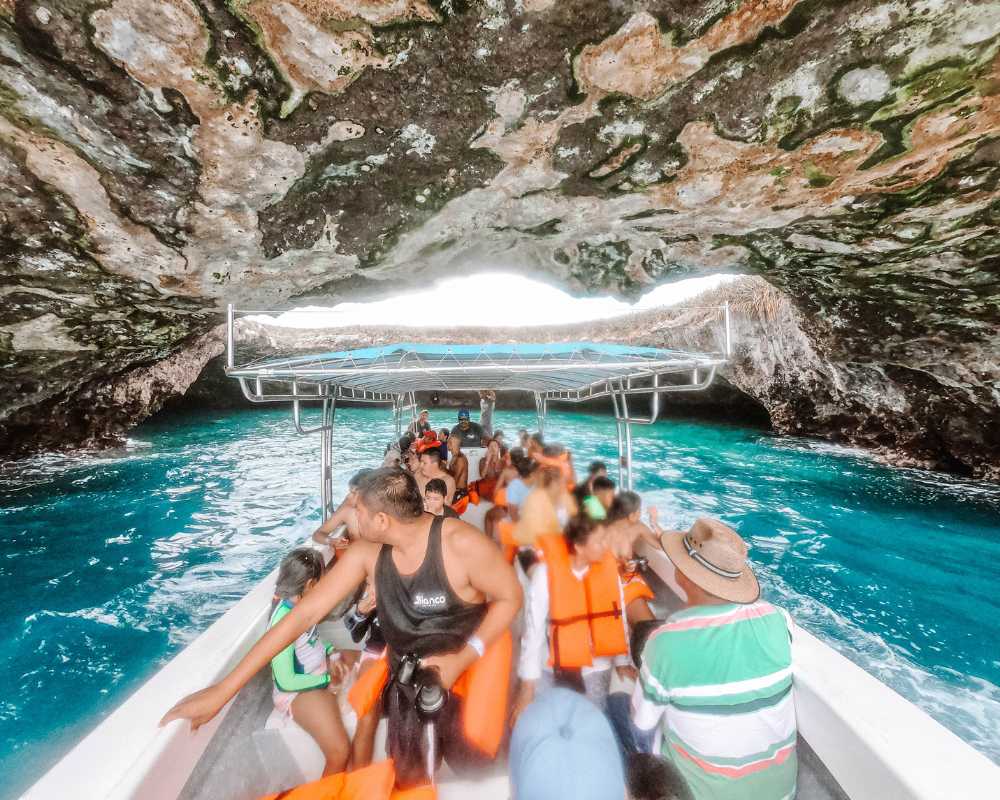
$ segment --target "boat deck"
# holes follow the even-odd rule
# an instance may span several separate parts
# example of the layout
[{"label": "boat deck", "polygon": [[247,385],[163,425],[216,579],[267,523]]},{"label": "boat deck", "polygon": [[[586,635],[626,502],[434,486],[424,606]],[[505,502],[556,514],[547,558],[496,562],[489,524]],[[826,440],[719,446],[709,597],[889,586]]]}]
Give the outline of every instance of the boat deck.
[{"label": "boat deck", "polygon": [[[319,750],[309,737],[293,723],[280,721],[273,711],[270,672],[264,669],[238,696],[180,794],[178,800],[252,800],[266,794],[279,792],[318,777],[323,762]],[[471,796],[481,800],[509,800],[511,794],[505,763],[501,758],[492,769],[473,780],[459,779],[445,767],[437,777],[440,800],[465,800]],[[799,800],[844,800],[848,797],[806,741],[799,736]],[[658,617],[664,617],[680,605],[676,595],[650,570],[648,579],[657,596],[653,606]],[[375,748],[378,753],[384,740],[384,722]],[[350,731],[353,727],[352,714],[345,714],[345,723]]]}]

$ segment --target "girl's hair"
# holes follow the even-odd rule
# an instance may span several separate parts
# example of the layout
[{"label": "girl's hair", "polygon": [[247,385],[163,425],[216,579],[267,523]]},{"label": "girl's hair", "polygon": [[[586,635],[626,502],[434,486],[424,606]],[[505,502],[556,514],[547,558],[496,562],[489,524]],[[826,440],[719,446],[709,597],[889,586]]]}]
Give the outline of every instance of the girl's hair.
[{"label": "girl's hair", "polygon": [[569,549],[572,553],[575,545],[584,545],[588,539],[603,523],[600,521],[595,521],[587,515],[581,513],[571,517],[564,530],[564,535]]},{"label": "girl's hair", "polygon": [[641,510],[641,499],[639,495],[634,492],[628,491],[623,491],[616,495],[608,512],[607,519],[609,523],[618,521],[626,518],[637,511]]},{"label": "girl's hair", "polygon": [[275,588],[275,596],[285,599],[301,595],[305,590],[306,584],[311,580],[320,580],[325,570],[325,562],[320,552],[308,547],[301,547],[293,550],[282,560],[279,570]]}]

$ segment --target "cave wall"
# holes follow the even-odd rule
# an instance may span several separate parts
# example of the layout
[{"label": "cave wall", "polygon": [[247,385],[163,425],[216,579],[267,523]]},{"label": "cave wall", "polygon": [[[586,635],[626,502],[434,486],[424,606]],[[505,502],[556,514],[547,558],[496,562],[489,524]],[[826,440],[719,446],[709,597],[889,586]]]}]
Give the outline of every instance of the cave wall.
[{"label": "cave wall", "polygon": [[[788,297],[802,320],[802,349],[839,368],[813,372],[816,401],[772,399],[777,425],[840,437],[852,426],[879,448],[895,448],[915,425],[908,450],[922,463],[949,466],[949,441],[989,440],[1000,399],[1000,141],[1000,3],[995,0],[650,0],[644,3],[603,0],[160,0],[0,0],[0,370],[0,455],[113,440],[145,401],[110,391],[92,408],[95,386],[134,386],[160,361],[198,350],[225,302],[268,308],[381,294],[440,276],[498,267],[546,277],[576,290],[634,296],[655,282],[721,269],[759,274]],[[796,374],[794,359],[775,372]]]}]

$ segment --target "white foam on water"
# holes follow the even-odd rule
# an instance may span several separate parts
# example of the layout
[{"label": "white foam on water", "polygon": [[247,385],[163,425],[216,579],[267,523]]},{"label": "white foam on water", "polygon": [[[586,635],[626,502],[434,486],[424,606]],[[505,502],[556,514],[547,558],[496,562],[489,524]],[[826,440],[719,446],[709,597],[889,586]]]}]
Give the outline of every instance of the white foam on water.
[{"label": "white foam on water", "polygon": [[986,680],[945,669],[940,670],[948,675],[948,679],[933,673],[911,661],[877,635],[865,630],[812,597],[799,593],[792,589],[771,569],[756,567],[766,597],[790,612],[798,624],[820,638],[843,655],[917,706],[1000,765],[1000,687]]}]

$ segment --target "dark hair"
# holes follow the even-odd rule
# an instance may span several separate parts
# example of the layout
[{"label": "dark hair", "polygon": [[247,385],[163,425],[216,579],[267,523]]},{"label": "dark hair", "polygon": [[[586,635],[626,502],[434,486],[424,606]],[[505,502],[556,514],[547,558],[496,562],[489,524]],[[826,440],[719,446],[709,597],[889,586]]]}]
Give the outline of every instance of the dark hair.
[{"label": "dark hair", "polygon": [[564,534],[569,550],[572,552],[575,545],[581,545],[585,544],[587,540],[602,524],[602,522],[594,520],[585,514],[575,514],[568,522],[564,530]]},{"label": "dark hair", "polygon": [[539,446],[544,447],[545,445],[543,434],[540,432],[534,432],[528,438],[536,442]]},{"label": "dark hair", "polygon": [[502,430],[494,430],[493,435],[493,439],[496,439],[498,437],[505,438],[505,436]]},{"label": "dark hair", "polygon": [[424,490],[425,495],[428,493],[434,493],[439,494],[443,497],[447,495],[447,486],[443,479],[437,478],[428,481]]},{"label": "dark hair", "polygon": [[367,475],[372,472],[372,468],[363,468],[354,474],[349,480],[348,485],[349,490],[356,490]]},{"label": "dark hair", "polygon": [[556,457],[560,456],[565,452],[565,448],[559,444],[551,444],[543,447],[542,454],[548,457]]},{"label": "dark hair", "polygon": [[537,466],[537,462],[530,458],[522,454],[522,456],[516,459],[512,458],[512,463],[515,467],[520,478],[523,479],[528,477],[533,473]]},{"label": "dark hair", "polygon": [[610,523],[624,519],[641,508],[641,498],[637,493],[629,491],[623,491],[616,495],[608,512],[607,521]]},{"label": "dark hair", "polygon": [[274,592],[276,596],[284,599],[301,595],[304,591],[307,583],[311,580],[320,580],[325,570],[325,563],[323,557],[319,551],[309,547],[301,547],[293,550],[285,556],[280,565]]},{"label": "dark hair", "polygon": [[429,457],[434,461],[440,463],[442,458],[439,446],[434,446],[424,450],[419,454],[420,458]]},{"label": "dark hair", "polygon": [[588,468],[588,476],[595,476],[599,472],[603,472],[607,473],[607,463],[597,460],[591,462]]},{"label": "dark hair", "polygon": [[446,439],[450,436],[450,431],[446,428],[442,428],[439,432],[439,439]]},{"label": "dark hair", "polygon": [[645,753],[629,754],[627,768],[629,796],[635,800],[693,800],[693,795],[685,780],[677,768],[669,760]]},{"label": "dark hair", "polygon": [[604,476],[596,476],[591,484],[591,492],[595,493],[599,491],[604,491],[609,490],[614,491],[616,487],[614,482],[610,479]]},{"label": "dark hair", "polygon": [[633,624],[630,637],[630,651],[632,655],[632,659],[637,669],[641,668],[643,651],[649,637],[654,630],[663,624],[662,620],[656,619],[649,620],[641,620]]},{"label": "dark hair", "polygon": [[413,476],[399,468],[387,467],[372,470],[365,478],[359,487],[359,499],[370,512],[377,513],[384,513],[400,521],[412,521],[419,518],[424,513],[423,502],[418,485]]},{"label": "dark hair", "polygon": [[408,433],[400,437],[398,443],[401,453],[405,453],[415,441],[415,437],[412,434]]}]

